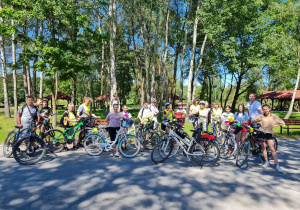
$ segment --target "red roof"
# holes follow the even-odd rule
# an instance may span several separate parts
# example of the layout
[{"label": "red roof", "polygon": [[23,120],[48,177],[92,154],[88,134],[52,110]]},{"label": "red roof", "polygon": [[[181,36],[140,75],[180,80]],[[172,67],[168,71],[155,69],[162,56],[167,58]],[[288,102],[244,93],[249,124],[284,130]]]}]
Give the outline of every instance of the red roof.
[{"label": "red roof", "polygon": [[[57,95],[57,99],[69,100],[70,101],[71,100],[71,96],[68,95],[61,92],[58,92]],[[53,94],[49,95],[46,97],[48,100],[52,100],[52,95]]]},{"label": "red roof", "polygon": [[[291,90],[288,90],[284,91],[267,91],[262,94],[256,98],[263,99],[279,99],[283,100],[284,99],[288,100],[292,100],[293,92],[295,91]],[[298,100],[300,100],[300,90],[297,90],[296,93],[295,99]]]},{"label": "red roof", "polygon": [[[104,95],[100,96],[94,99],[97,101],[105,101],[106,97],[107,96]],[[110,100],[108,95],[107,98],[108,102]]]}]

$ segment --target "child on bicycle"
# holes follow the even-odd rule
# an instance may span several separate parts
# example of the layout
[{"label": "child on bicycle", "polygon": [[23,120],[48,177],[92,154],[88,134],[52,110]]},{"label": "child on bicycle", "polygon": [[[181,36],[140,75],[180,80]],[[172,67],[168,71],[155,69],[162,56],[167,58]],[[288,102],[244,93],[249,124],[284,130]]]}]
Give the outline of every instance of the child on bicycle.
[{"label": "child on bicycle", "polygon": [[[65,111],[63,115],[64,119],[64,127],[67,128],[71,128],[71,129],[67,131],[68,138],[72,136],[74,132],[74,126],[76,126],[79,121],[79,120],[75,118],[78,117],[75,113],[74,110],[74,105],[72,104],[68,104],[67,111]],[[74,140],[73,143],[73,150],[76,150],[76,144]],[[64,150],[69,150],[66,144],[65,145]],[[76,135],[74,135],[73,140],[75,136]]]},{"label": "child on bicycle", "polygon": [[[238,110],[234,115],[234,122],[245,124],[247,124],[249,119],[248,113],[246,111],[245,113],[245,108],[243,104],[241,104],[238,106]],[[241,140],[243,142],[245,140],[247,132],[247,128],[245,131],[244,129],[235,135],[236,139],[237,148],[239,148],[239,141]]]},{"label": "child on bicycle", "polygon": [[200,125],[201,124],[202,124],[203,130],[203,131],[207,131],[207,124],[208,114],[208,110],[205,106],[206,102],[204,101],[200,101],[199,119],[198,121]]},{"label": "child on bicycle", "polygon": [[226,107],[225,105],[225,111],[221,116],[221,127],[223,131],[227,131],[228,127],[229,126],[224,123],[227,121],[233,122],[234,120],[234,116],[232,112],[231,114],[231,108],[228,104]]},{"label": "child on bicycle", "polygon": [[49,106],[48,108],[48,99],[44,98],[43,101],[43,105],[40,111],[40,115],[41,131],[40,135],[42,136],[45,131],[45,124],[48,124],[51,118],[52,110]]},{"label": "child on bicycle", "polygon": [[162,121],[162,129],[166,131],[166,133],[169,133],[169,128],[167,127],[169,123],[172,123],[173,121],[174,111],[173,111],[171,102],[167,102],[165,105],[166,108],[165,109],[163,112],[164,119]]},{"label": "child on bicycle", "polygon": [[153,117],[153,113],[151,109],[149,108],[148,104],[149,103],[145,101],[143,107],[139,112],[138,117],[140,120],[142,125],[150,124],[152,122],[154,115]]},{"label": "child on bicycle", "polygon": [[212,129],[214,129],[215,128],[214,133],[214,135],[217,135],[217,133],[215,133],[215,131],[218,131],[221,126],[220,125],[222,112],[222,108],[220,106],[218,102],[214,102],[213,105],[213,107],[211,113],[211,119]]},{"label": "child on bicycle", "polygon": [[[175,113],[176,117],[177,118],[180,124],[184,129],[185,118],[187,115],[187,113],[185,109],[183,109],[183,103],[181,102],[178,103],[178,108]],[[178,119],[177,116],[179,117]]]},{"label": "child on bicycle", "polygon": [[[132,117],[132,116],[128,111],[128,106],[127,105],[123,105],[122,110],[123,108],[123,112],[122,113],[124,118],[131,119]],[[128,129],[124,129],[128,132],[126,133],[129,134],[128,131]],[[134,124],[132,126],[134,129]]]}]

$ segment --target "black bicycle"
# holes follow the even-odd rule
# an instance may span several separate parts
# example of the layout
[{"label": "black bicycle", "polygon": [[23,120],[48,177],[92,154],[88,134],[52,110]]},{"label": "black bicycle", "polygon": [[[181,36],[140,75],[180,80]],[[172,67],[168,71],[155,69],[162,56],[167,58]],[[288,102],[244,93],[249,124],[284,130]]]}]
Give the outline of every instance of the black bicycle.
[{"label": "black bicycle", "polygon": [[[266,142],[266,146],[267,154],[268,158],[270,158],[272,154],[270,150],[269,146],[264,136],[264,133],[258,130],[259,128],[260,127],[251,128],[253,127],[248,127],[244,126],[248,131],[248,137],[242,142],[240,142],[236,157],[236,164],[238,167],[242,167],[247,161],[248,157],[252,150],[252,155],[257,156],[259,157],[263,164],[264,162],[264,157],[262,152],[261,145],[262,143]],[[276,152],[278,147],[278,142],[276,138],[273,136],[272,137],[275,150]]]},{"label": "black bicycle", "polygon": [[[16,161],[23,165],[32,165],[38,162],[45,156],[46,152],[46,145],[44,141],[37,135],[32,130],[33,126],[29,126],[25,131],[24,138],[22,135],[21,137],[15,144],[12,152],[14,157]],[[15,127],[19,129],[19,133],[21,128],[20,129],[18,126]]]},{"label": "black bicycle", "polygon": [[142,146],[141,147],[141,151],[144,151],[145,149],[152,150],[155,144],[156,145],[160,140],[160,136],[157,132],[152,129],[154,124],[153,120],[149,123],[145,124],[140,124],[137,126],[136,127],[136,135],[137,137],[140,141]]}]

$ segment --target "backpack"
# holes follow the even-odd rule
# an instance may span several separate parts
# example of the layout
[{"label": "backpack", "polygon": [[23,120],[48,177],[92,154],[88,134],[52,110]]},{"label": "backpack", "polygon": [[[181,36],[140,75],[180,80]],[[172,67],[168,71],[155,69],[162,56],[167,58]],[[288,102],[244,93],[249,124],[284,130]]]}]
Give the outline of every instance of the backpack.
[{"label": "backpack", "polygon": [[[64,113],[60,120],[60,124],[63,126],[66,126],[68,122],[65,121]],[[69,111],[67,110],[63,113],[67,112],[69,116]],[[76,116],[74,111],[72,111],[75,116]]]},{"label": "backpack", "polygon": [[[37,115],[38,111],[39,111],[37,106],[34,105],[33,108],[34,106],[36,110],[35,115],[32,115],[32,114],[29,109],[28,107],[28,109],[30,113],[32,120],[35,121],[37,120]],[[21,108],[20,118],[21,116],[22,118],[22,114],[24,109],[27,105],[28,104],[24,104]]]}]

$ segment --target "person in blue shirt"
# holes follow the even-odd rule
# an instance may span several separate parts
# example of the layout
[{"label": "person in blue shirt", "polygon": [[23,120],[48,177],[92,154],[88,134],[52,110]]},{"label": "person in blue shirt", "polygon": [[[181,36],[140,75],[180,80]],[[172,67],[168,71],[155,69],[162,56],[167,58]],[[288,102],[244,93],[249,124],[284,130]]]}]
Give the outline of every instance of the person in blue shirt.
[{"label": "person in blue shirt", "polygon": [[[245,112],[245,108],[243,104],[240,104],[238,107],[238,111],[235,113],[234,118],[235,119],[234,122],[245,124],[248,124],[249,117],[247,112]],[[239,146],[239,141],[241,140],[243,142],[245,140],[247,131],[243,130],[236,134],[236,139],[237,149]]]}]

